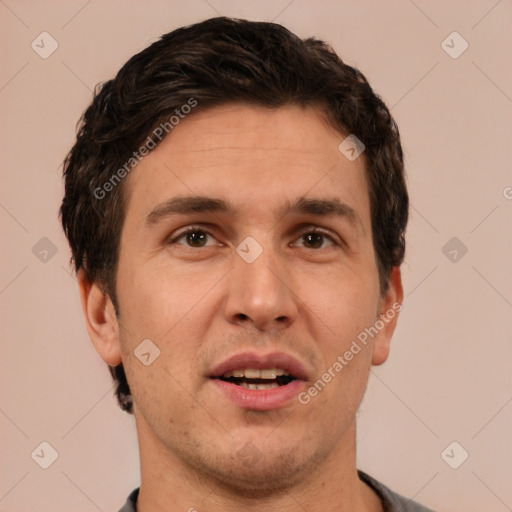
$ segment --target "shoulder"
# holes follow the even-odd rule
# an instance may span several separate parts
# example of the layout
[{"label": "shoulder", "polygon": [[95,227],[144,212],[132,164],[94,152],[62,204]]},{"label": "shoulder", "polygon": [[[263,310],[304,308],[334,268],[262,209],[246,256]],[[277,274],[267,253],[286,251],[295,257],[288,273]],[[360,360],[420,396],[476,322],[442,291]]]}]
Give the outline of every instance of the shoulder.
[{"label": "shoulder", "polygon": [[359,478],[373,489],[379,496],[383,504],[384,512],[436,512],[410,499],[404,497],[393,491],[367,474],[360,470],[358,470]]},{"label": "shoulder", "polygon": [[[379,496],[383,504],[384,512],[436,512],[410,499],[404,497],[393,491],[372,477],[358,469],[359,478],[372,488]],[[139,489],[135,489],[130,495],[125,503],[119,512],[136,512],[136,505]]]}]

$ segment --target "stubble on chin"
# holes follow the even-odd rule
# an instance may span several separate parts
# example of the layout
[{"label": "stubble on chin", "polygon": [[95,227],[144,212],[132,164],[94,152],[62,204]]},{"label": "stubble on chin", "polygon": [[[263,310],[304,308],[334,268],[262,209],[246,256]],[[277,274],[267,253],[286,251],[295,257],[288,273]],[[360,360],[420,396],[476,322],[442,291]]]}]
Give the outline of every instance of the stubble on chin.
[{"label": "stubble on chin", "polygon": [[264,498],[272,496],[287,495],[290,489],[302,483],[307,480],[327,455],[319,451],[307,454],[300,445],[290,447],[285,450],[268,450],[264,453],[249,441],[237,450],[233,441],[224,447],[224,453],[215,453],[211,445],[206,448],[196,441],[188,445],[187,453],[187,463],[192,465],[192,470],[196,475],[198,481],[205,482],[205,475],[211,478],[215,495],[237,496],[241,498]]}]

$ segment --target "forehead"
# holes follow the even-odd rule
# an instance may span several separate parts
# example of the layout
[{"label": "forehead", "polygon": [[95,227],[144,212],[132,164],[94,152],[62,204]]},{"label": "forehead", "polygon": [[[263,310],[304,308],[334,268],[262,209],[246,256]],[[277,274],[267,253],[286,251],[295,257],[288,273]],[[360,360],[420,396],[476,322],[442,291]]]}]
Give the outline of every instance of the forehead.
[{"label": "forehead", "polygon": [[174,196],[200,196],[221,198],[236,206],[238,212],[281,210],[284,202],[291,203],[304,196],[330,200],[334,197],[354,207],[364,224],[370,219],[364,157],[349,162],[337,148],[346,136],[330,126],[320,109],[310,107],[288,106],[273,109],[243,105],[225,105],[196,112],[181,120],[171,133],[133,169],[126,184],[127,216],[140,220],[157,204],[167,201]]}]

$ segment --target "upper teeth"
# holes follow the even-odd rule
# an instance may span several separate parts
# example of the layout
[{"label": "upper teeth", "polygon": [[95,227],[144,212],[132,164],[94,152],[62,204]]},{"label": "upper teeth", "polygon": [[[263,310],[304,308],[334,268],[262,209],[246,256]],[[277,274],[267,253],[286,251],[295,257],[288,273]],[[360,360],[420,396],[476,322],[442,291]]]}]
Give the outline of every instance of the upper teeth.
[{"label": "upper teeth", "polygon": [[290,375],[288,372],[280,368],[271,368],[267,369],[238,369],[226,372],[223,375],[224,378],[232,377],[241,378],[245,377],[251,379],[275,379],[277,376]]}]

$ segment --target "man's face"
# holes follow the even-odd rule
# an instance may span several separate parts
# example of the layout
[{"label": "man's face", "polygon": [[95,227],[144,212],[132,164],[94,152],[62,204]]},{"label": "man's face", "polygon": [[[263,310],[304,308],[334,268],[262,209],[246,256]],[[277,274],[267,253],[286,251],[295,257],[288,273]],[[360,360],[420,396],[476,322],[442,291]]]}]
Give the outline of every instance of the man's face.
[{"label": "man's face", "polygon": [[[143,159],[126,181],[126,215],[121,237],[117,282],[119,309],[119,348],[134,400],[140,444],[165,453],[176,464],[185,464],[241,486],[278,485],[303,477],[321,463],[339,458],[353,432],[356,411],[363,396],[371,363],[385,360],[391,328],[387,328],[355,354],[308,403],[299,402],[298,395],[307,391],[347,350],[365,328],[373,325],[387,303],[381,296],[371,230],[370,209],[363,156],[351,162],[337,149],[344,136],[331,128],[317,110],[292,106],[273,109],[228,105],[196,113],[183,120],[159,146]],[[160,356],[146,367],[133,353],[146,338],[160,349]],[[185,199],[194,196],[214,200],[195,211]],[[274,379],[272,368],[292,375]]]}]

